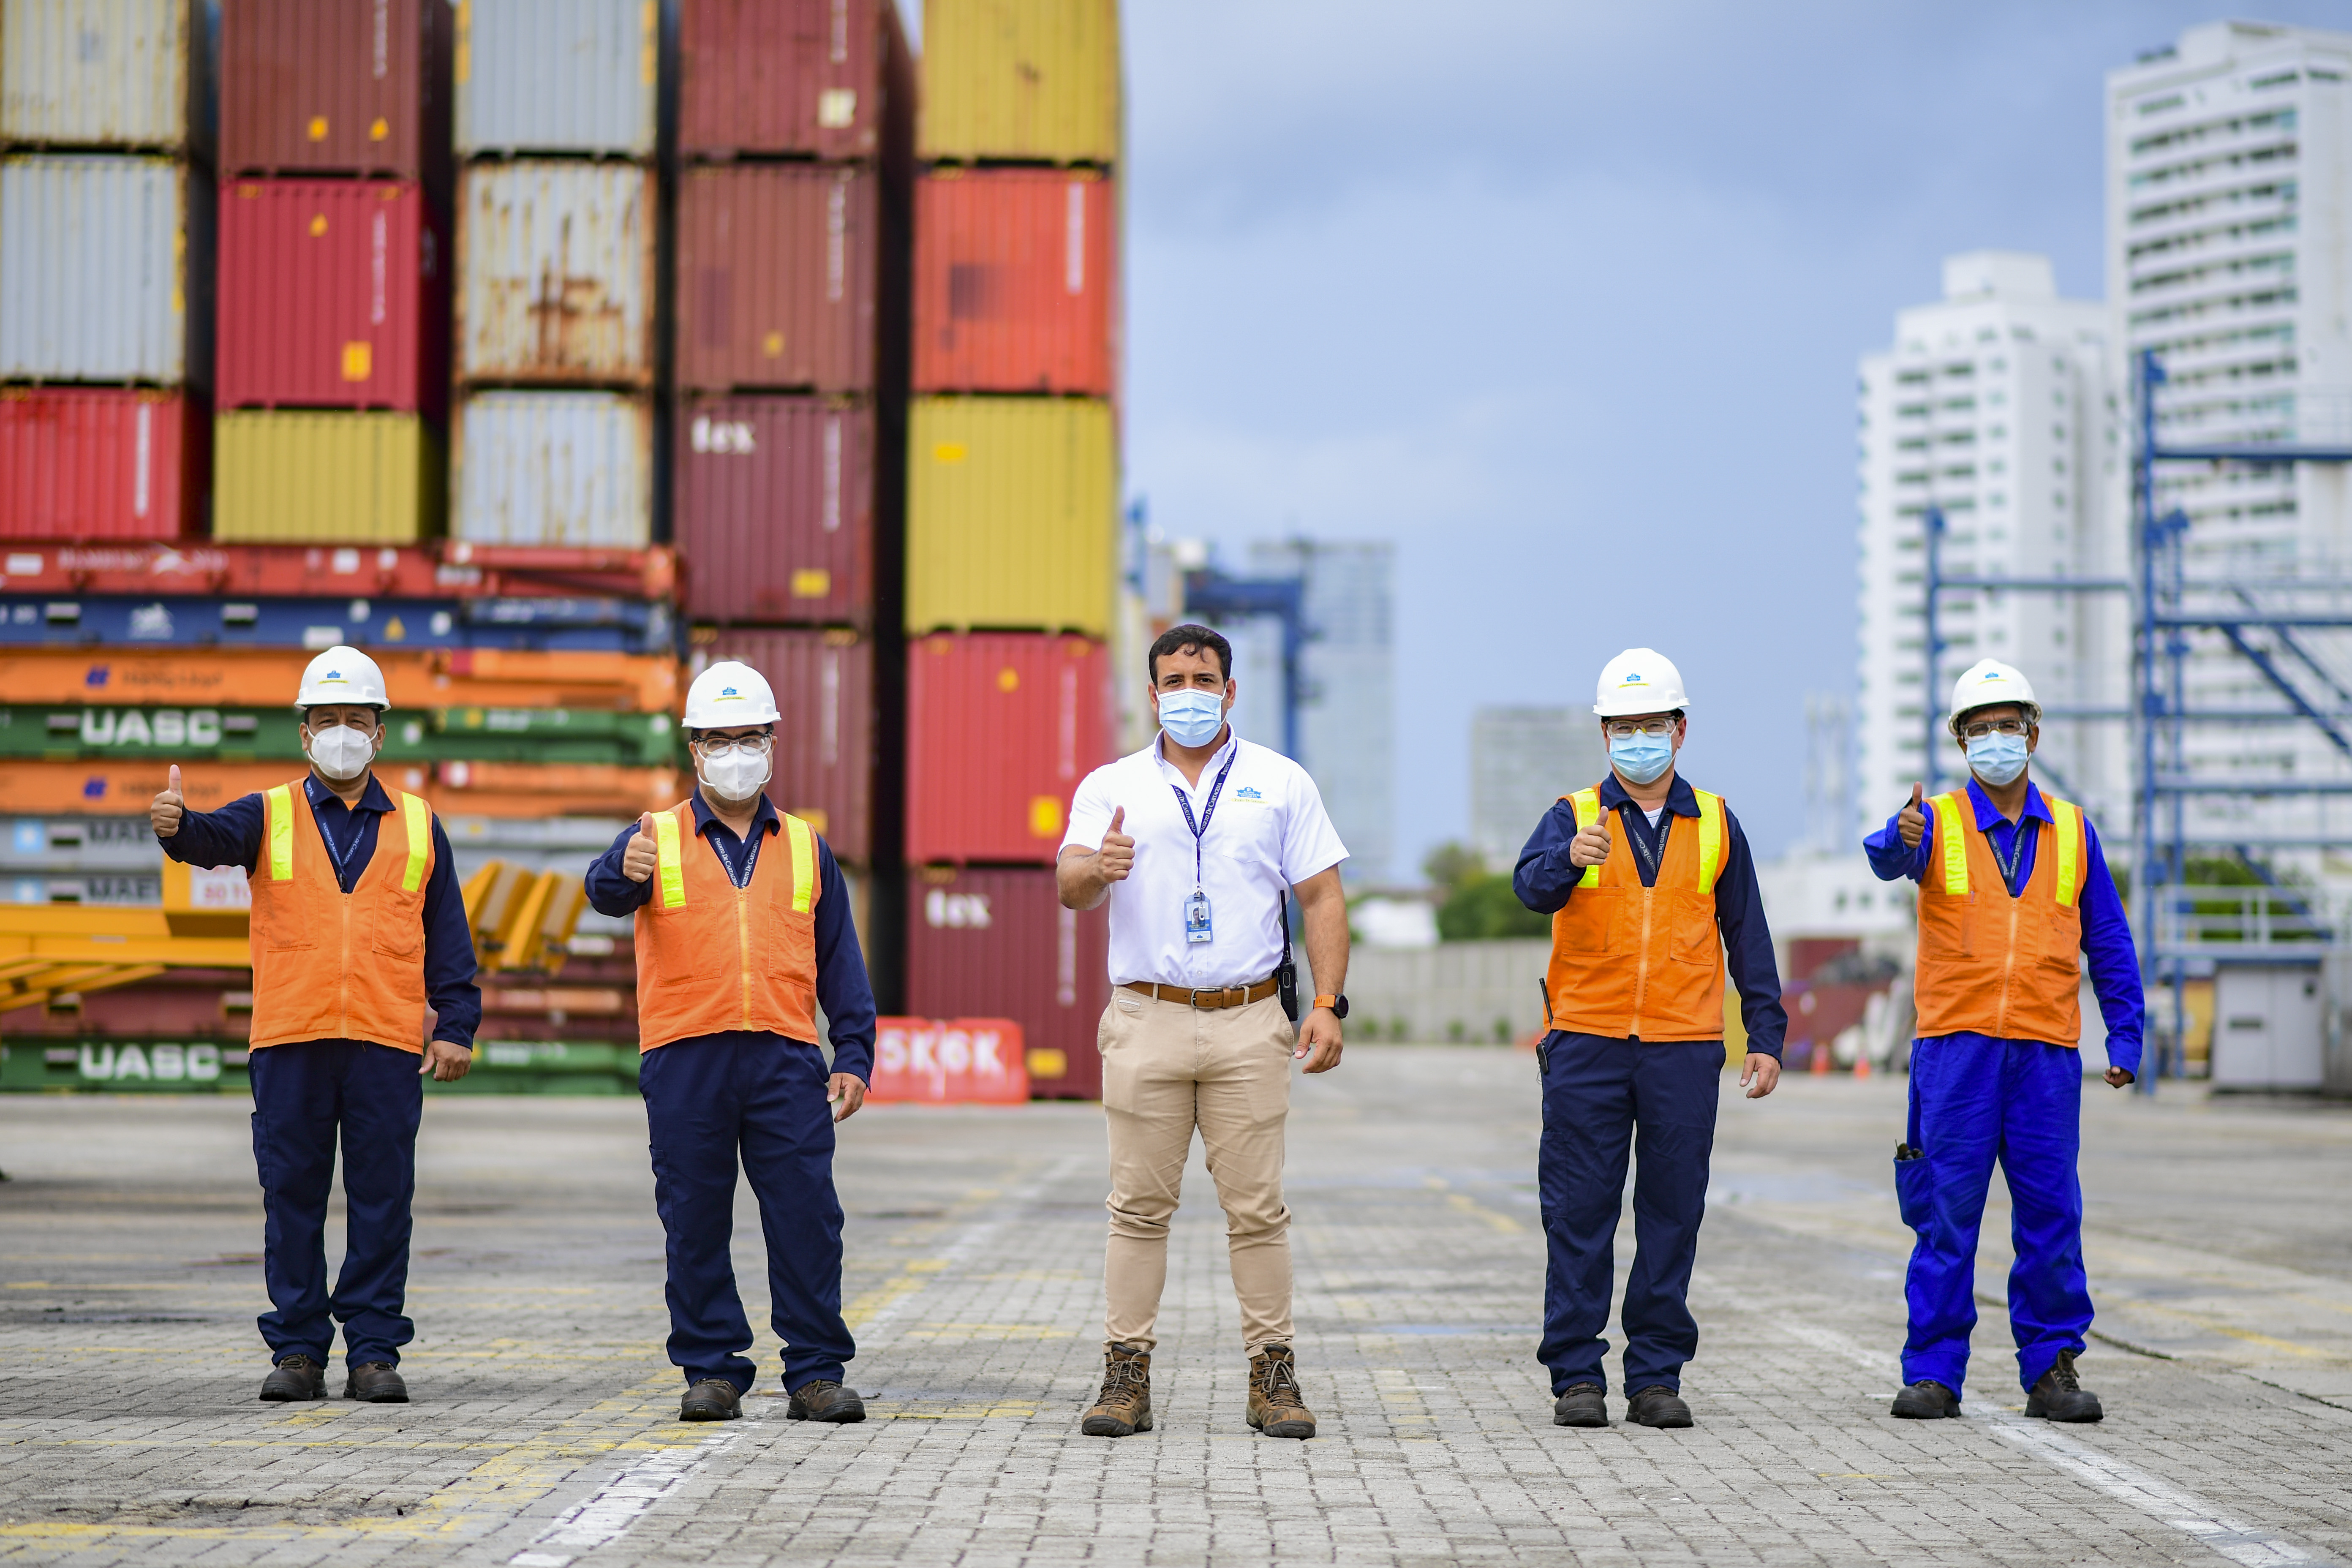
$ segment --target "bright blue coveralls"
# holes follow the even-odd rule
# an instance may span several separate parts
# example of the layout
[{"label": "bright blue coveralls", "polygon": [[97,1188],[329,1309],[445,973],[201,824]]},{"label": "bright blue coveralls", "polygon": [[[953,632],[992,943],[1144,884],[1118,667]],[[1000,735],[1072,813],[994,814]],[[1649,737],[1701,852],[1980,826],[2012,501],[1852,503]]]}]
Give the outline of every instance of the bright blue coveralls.
[{"label": "bright blue coveralls", "polygon": [[[419,1054],[365,1040],[324,1039],[276,1045],[251,1052],[252,1142],[265,1202],[265,1281],[274,1309],[257,1321],[274,1363],[298,1353],[326,1363],[337,1321],[343,1323],[348,1364],[396,1363],[415,1328],[404,1313],[415,1182],[415,1152],[423,1097]],[[428,1004],[436,1015],[433,1038],[469,1049],[481,1016],[474,949],[446,832],[436,816],[432,822],[434,868],[423,900],[424,970]],[[210,813],[186,812],[175,836],[159,840],[168,858],[196,867],[237,866],[254,873],[267,828],[263,796],[255,793]],[[395,810],[389,795],[372,774],[357,808],[348,808],[313,775],[303,785],[319,832],[346,897],[374,857],[382,817]],[[347,1209],[346,1258],[330,1293],[323,1240],[340,1141]]]},{"label": "bright blue coveralls", "polygon": [[[754,1340],[737,1289],[730,1252],[737,1160],[758,1201],[767,1257],[773,1331],[784,1343],[784,1386],[790,1392],[819,1379],[840,1383],[856,1349],[840,1305],[844,1218],[831,1174],[835,1139],[824,1059],[815,1044],[761,1031],[730,1031],[672,1041],[643,1054],[640,1066],[658,1210],[667,1235],[669,1354],[689,1383],[719,1378],[748,1393],[758,1367],[742,1354]],[[815,990],[835,1052],[832,1070],[870,1081],[877,1012],[841,872],[820,835],[820,889],[814,912]],[[750,886],[763,843],[781,829],[780,814],[761,796],[749,840],[740,838],[710,810],[698,785],[691,798],[697,833],[739,888]],[[652,897],[653,880],[633,881],[621,869],[634,824],[588,869],[583,882],[590,904],[611,917],[629,916]]]},{"label": "bright blue coveralls", "polygon": [[[1958,1034],[1914,1040],[1906,1143],[1925,1157],[1895,1162],[1898,1203],[1917,1237],[1906,1280],[1909,1331],[1902,1363],[1906,1384],[1932,1380],[1961,1394],[1976,1314],[1974,1258],[1993,1164],[1998,1158],[2011,1189],[2014,1257],[2008,1300],[2021,1386],[2030,1391],[2064,1351],[2081,1354],[2093,1314],[2080,1239],[2083,1208],[2077,1165],[2083,1073],[2080,1054],[2071,1044]],[[2106,1029],[2109,1063],[2137,1073],[2141,1060],[2144,1000],[2134,942],[2095,830],[2084,816],[2087,874],[2081,899],[2082,944]],[[2019,897],[2032,875],[2041,829],[2021,833],[1970,777],[1966,791],[1976,827],[1987,834],[2004,869],[2009,896]],[[1864,841],[1872,868],[1880,879],[1922,879],[1935,849],[1933,817],[1916,849],[1901,842],[1897,814]],[[2027,824],[2054,822],[2037,787],[2029,783],[2021,816]]]}]

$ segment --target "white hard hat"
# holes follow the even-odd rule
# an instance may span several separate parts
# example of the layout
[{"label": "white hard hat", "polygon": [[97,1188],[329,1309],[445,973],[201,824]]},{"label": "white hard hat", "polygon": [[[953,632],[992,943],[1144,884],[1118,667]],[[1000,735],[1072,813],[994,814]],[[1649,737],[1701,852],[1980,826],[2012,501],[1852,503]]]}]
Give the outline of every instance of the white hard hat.
[{"label": "white hard hat", "polygon": [[1680,672],[1669,659],[1649,648],[1629,648],[1606,663],[1597,684],[1594,714],[1606,718],[1670,711],[1689,707]]},{"label": "white hard hat", "polygon": [[320,705],[349,704],[372,706],[382,710],[389,708],[385,679],[373,659],[352,647],[339,645],[320,653],[309,663],[301,678],[294,705],[299,710]]},{"label": "white hard hat", "polygon": [[775,723],[780,717],[770,685],[753,668],[737,661],[721,661],[710,665],[692,680],[688,695],[683,723],[688,730],[730,729]]},{"label": "white hard hat", "polygon": [[2030,722],[2038,723],[2041,712],[2029,680],[2019,669],[1997,659],[1984,658],[1959,676],[1953,689],[1948,723],[1955,734],[1961,718],[1973,709],[2011,703],[2021,708]]}]

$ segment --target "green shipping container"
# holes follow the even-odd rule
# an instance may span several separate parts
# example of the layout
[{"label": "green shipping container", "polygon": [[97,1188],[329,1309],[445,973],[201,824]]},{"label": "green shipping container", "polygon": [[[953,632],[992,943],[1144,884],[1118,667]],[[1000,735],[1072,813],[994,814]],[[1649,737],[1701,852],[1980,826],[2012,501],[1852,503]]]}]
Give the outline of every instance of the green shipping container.
[{"label": "green shipping container", "polygon": [[[0,759],[250,762],[302,760],[297,716],[289,708],[247,709],[0,706]],[[382,757],[385,763],[517,762],[655,766],[680,766],[679,731],[673,716],[564,709],[531,710],[452,708],[409,714],[393,713]]]}]

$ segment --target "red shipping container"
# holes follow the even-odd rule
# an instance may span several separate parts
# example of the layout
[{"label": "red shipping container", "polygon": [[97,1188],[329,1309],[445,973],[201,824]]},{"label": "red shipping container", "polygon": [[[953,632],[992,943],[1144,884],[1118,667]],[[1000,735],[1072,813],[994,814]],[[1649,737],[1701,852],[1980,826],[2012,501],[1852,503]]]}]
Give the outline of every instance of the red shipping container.
[{"label": "red shipping container", "polygon": [[1108,662],[1103,643],[1088,638],[1045,634],[929,635],[910,647],[908,659],[907,859],[910,862],[1051,864],[1057,851],[1078,781],[1110,756]]},{"label": "red shipping container", "polygon": [[885,1016],[877,1019],[875,1059],[866,1098],[877,1102],[978,1103],[1022,1103],[1031,1097],[1021,1026],[1011,1020],[990,1017],[942,1019]]},{"label": "red shipping container", "polygon": [[734,396],[688,400],[676,421],[673,508],[674,541],[688,564],[686,605],[691,620],[871,626],[873,617],[873,544],[874,415],[869,404],[802,396]]},{"label": "red shipping container", "polygon": [[224,175],[280,173],[381,174],[422,181],[446,197],[450,175],[454,15],[446,0],[222,0],[219,163]]},{"label": "red shipping container", "polygon": [[[56,540],[173,540],[199,534],[204,471],[210,447],[204,410],[182,394],[128,389],[11,388],[0,392],[0,538]],[[7,565],[10,576],[20,575],[13,554]]]},{"label": "red shipping container", "polygon": [[1078,912],[1061,907],[1052,869],[1031,868],[968,869],[921,867],[909,874],[907,921],[906,1004],[912,1012],[935,1016],[982,1015],[1010,1017],[1023,1026],[1032,1092],[1039,1098],[1099,1099],[1101,1071],[1096,1035],[1109,997],[1107,909]]},{"label": "red shipping container", "polygon": [[828,841],[838,861],[859,866],[870,860],[875,777],[874,643],[848,630],[725,629],[713,634],[698,629],[690,669],[697,674],[710,663],[731,658],[751,665],[769,681],[781,716],[769,796],[780,809],[809,821]]},{"label": "red shipping container", "polygon": [[368,408],[422,413],[437,421],[446,414],[449,327],[444,236],[417,184],[404,181],[243,180],[233,183],[220,206],[215,395],[222,408],[285,406]]},{"label": "red shipping container", "polygon": [[783,163],[694,167],[684,174],[677,203],[675,357],[677,384],[688,390],[809,389],[823,392],[862,392],[874,386],[880,246],[878,178],[873,170],[853,166]]},{"label": "red shipping container", "polygon": [[914,67],[895,6],[887,0],[684,0],[679,12],[679,147],[688,158],[722,158],[743,154],[807,154],[827,160],[872,159],[911,149]]},{"label": "red shipping container", "polygon": [[937,169],[918,181],[915,229],[913,387],[916,392],[1048,392],[1108,397],[1116,395],[1116,289],[1113,188],[1108,179],[1094,170]]}]

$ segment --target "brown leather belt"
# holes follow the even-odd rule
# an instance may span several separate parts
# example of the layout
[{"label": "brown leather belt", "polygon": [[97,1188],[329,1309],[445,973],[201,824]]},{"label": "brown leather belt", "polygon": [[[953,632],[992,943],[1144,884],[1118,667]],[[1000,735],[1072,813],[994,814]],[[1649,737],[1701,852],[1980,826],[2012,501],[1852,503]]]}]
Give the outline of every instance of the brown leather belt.
[{"label": "brown leather belt", "polygon": [[1270,978],[1256,984],[1213,989],[1189,989],[1152,983],[1123,983],[1121,988],[1137,992],[1162,1001],[1187,1005],[1201,1009],[1223,1009],[1258,1002],[1275,994],[1277,988],[1276,980]]}]

